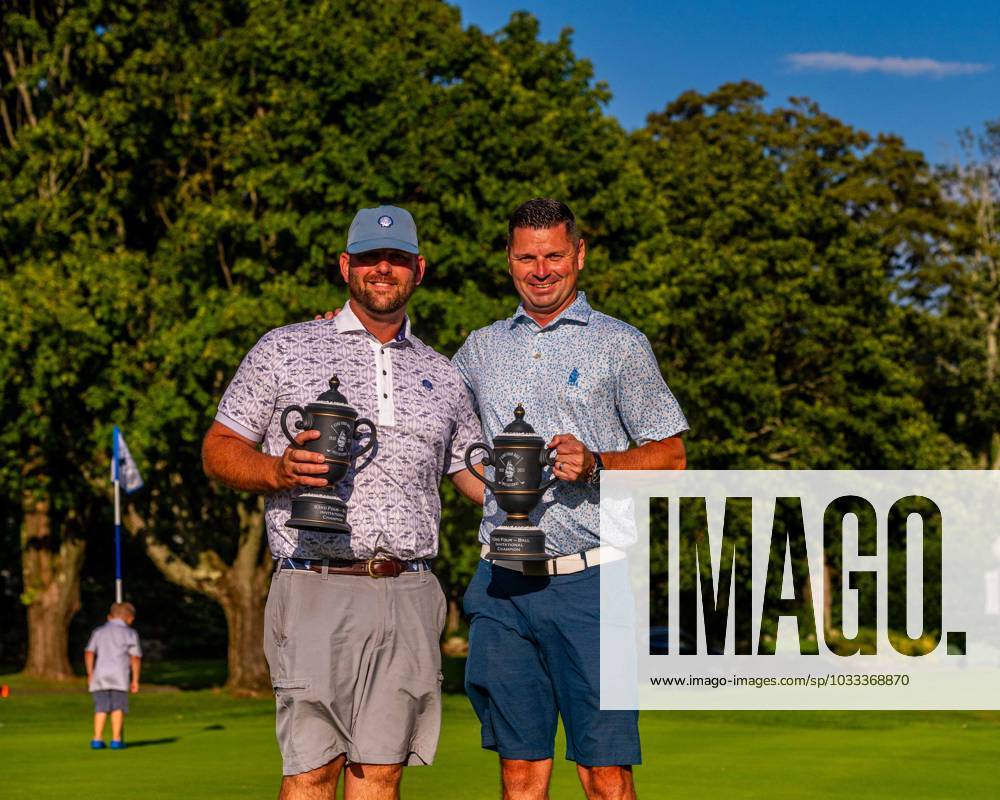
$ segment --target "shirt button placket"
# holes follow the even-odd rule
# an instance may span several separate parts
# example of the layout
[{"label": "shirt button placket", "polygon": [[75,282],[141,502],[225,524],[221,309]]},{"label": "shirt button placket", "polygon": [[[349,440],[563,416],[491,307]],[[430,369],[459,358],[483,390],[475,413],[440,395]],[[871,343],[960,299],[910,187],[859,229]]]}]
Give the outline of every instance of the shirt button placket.
[{"label": "shirt button placket", "polygon": [[547,380],[546,371],[551,369],[550,358],[543,358],[544,331],[539,330],[534,334],[533,345],[533,363],[537,373],[529,388],[528,402],[531,403],[536,420],[533,424],[537,432],[542,421],[541,416],[546,408],[546,392]]},{"label": "shirt button placket", "polygon": [[[384,346],[380,351],[380,364],[383,376],[387,375],[386,362],[386,352]],[[384,389],[383,398],[388,399],[389,395],[388,390],[391,388],[386,381],[383,387]]]},{"label": "shirt button placket", "polygon": [[392,377],[389,372],[390,361],[391,355],[383,345],[376,348],[376,373],[377,398],[380,422],[385,425],[394,425],[394,414],[390,396],[393,392]]}]

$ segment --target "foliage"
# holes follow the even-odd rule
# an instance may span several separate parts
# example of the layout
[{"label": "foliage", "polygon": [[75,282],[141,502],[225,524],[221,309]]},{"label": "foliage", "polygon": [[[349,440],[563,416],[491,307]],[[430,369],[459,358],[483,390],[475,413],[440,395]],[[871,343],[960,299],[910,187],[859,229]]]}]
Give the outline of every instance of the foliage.
[{"label": "foliage", "polygon": [[[939,231],[920,207],[924,193],[911,188],[928,180],[923,163],[892,140],[874,142],[803,100],[766,112],[762,88],[747,83],[727,85],[704,97],[690,91],[676,100],[632,137],[636,156],[651,181],[662,227],[635,248],[627,265],[599,289],[606,308],[636,323],[650,338],[668,381],[692,416],[691,465],[718,468],[904,468],[954,465],[962,454],[942,435],[916,396],[921,386],[911,367],[893,284],[903,244]],[[912,193],[916,210],[902,204]]]},{"label": "foliage", "polygon": [[[8,15],[12,37],[29,36],[36,50],[26,82],[36,127],[12,85],[3,97],[18,121],[17,138],[3,151],[4,179],[12,188],[0,210],[5,256],[3,372],[16,377],[4,390],[6,464],[20,466],[31,447],[43,450],[31,475],[73,509],[104,500],[108,434],[113,420],[123,420],[150,490],[136,499],[149,531],[187,562],[215,564],[233,558],[242,499],[203,480],[199,441],[240,355],[268,328],[310,316],[344,298],[332,264],[355,209],[387,200],[407,205],[420,220],[422,243],[433,268],[411,309],[421,337],[446,351],[455,350],[469,330],[513,307],[501,264],[505,212],[529,194],[567,196],[594,231],[594,262],[635,235],[624,199],[642,186],[619,126],[602,112],[607,89],[593,85],[590,65],[574,57],[567,32],[555,43],[539,42],[537,21],[520,13],[496,36],[461,27],[457,10],[440,3],[177,2],[109,4]],[[444,579],[457,589],[474,565],[475,522],[468,510],[453,504],[446,512],[444,549],[463,555]],[[9,473],[3,487],[13,493],[28,477]],[[28,425],[33,402],[42,418]],[[57,481],[56,467],[65,467],[69,480]]]},{"label": "foliage", "polygon": [[[649,336],[666,378],[690,417],[689,465],[698,468],[733,469],[946,468],[967,464],[967,451],[944,433],[942,416],[925,403],[942,385],[919,364],[938,350],[928,336],[914,347],[911,327],[928,324],[925,306],[903,301],[950,264],[951,218],[959,211],[946,197],[922,157],[894,138],[871,139],[803,100],[765,111],[763,88],[749,83],[726,85],[705,96],[690,91],[673,102],[632,137],[635,156],[651,182],[660,228],[632,251],[629,261],[598,285],[600,307],[633,322]],[[738,575],[749,581],[749,533],[737,538]],[[831,580],[840,580],[840,555],[834,552],[828,562]],[[973,380],[987,392],[980,373]],[[805,591],[799,575],[797,595]]]},{"label": "foliage", "polygon": [[[519,12],[495,35],[461,25],[458,9],[436,0],[371,4],[347,0],[93,0],[87,3],[24,1],[5,6],[0,34],[0,184],[0,493],[13,508],[29,497],[44,499],[56,524],[50,546],[106,523],[109,430],[121,422],[149,486],[131,505],[164,565],[182,565],[206,588],[260,543],[245,534],[255,500],[207,482],[200,467],[200,441],[240,357],[266,330],[341,304],[345,295],[335,262],[356,208],[393,201],[414,212],[430,268],[410,307],[417,336],[450,355],[472,329],[511,313],[516,304],[503,263],[506,215],[527,196],[556,195],[574,207],[589,245],[584,284],[598,308],[636,323],[648,336],[692,424],[690,464],[701,467],[941,467],[964,463],[966,449],[979,456],[997,428],[996,379],[979,366],[990,342],[969,310],[996,300],[977,278],[984,241],[959,202],[960,175],[940,179],[896,138],[871,139],[800,99],[767,112],[761,87],[733,83],[707,95],[686,92],[630,137],[604,112],[610,91],[573,52],[570,31],[543,43],[535,18]],[[439,572],[454,598],[475,566],[477,514],[446,485]]]},{"label": "foliage", "polygon": [[1000,469],[1000,226],[1000,121],[988,124],[980,135],[963,132],[964,163],[940,170],[939,181],[954,202],[946,259],[936,271],[917,274],[908,288],[912,303],[911,323],[916,359],[924,376],[922,398],[949,436],[967,447],[979,468]]}]

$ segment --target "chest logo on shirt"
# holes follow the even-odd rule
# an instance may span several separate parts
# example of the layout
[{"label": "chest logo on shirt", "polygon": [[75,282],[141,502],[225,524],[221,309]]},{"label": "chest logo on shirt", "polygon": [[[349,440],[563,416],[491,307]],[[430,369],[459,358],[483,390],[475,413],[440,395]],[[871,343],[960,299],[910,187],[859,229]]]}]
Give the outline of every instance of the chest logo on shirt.
[{"label": "chest logo on shirt", "polygon": [[579,373],[577,368],[573,368],[569,375],[567,383],[570,386],[576,386],[578,382],[579,377]]},{"label": "chest logo on shirt", "polygon": [[433,389],[433,385],[430,380],[426,378],[422,380],[421,384],[426,390],[430,391]]}]

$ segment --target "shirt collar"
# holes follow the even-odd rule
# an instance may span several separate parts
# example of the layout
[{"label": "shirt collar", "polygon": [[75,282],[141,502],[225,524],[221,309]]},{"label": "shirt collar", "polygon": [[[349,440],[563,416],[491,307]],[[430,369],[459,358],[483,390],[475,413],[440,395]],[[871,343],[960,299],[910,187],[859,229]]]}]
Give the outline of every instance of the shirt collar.
[{"label": "shirt collar", "polygon": [[[547,323],[544,327],[550,328],[561,322],[572,321],[587,324],[593,309],[589,304],[583,291],[578,291],[575,301],[555,318]],[[524,319],[533,323],[538,324],[526,313],[522,302],[508,322],[511,328],[520,320]]]},{"label": "shirt collar", "polygon": [[113,618],[108,621],[111,624],[128,627],[127,623],[123,620],[118,618]]},{"label": "shirt collar", "polygon": [[[343,333],[361,331],[370,334],[359,319],[353,310],[351,302],[347,301],[341,311],[335,318],[338,333]],[[408,315],[404,315],[404,322],[397,334],[392,341],[395,343],[401,343],[411,338],[410,321]]]}]

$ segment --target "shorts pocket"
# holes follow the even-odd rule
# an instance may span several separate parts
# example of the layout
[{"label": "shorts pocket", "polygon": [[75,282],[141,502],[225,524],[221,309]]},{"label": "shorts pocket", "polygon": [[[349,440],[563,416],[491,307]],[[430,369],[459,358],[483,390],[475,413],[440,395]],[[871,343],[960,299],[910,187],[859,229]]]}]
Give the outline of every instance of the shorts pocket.
[{"label": "shorts pocket", "polygon": [[275,691],[284,690],[304,690],[310,688],[310,680],[303,678],[278,678],[272,680],[272,685]]}]

